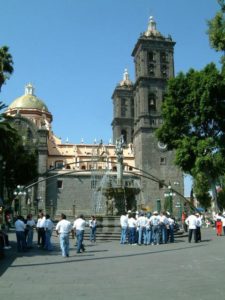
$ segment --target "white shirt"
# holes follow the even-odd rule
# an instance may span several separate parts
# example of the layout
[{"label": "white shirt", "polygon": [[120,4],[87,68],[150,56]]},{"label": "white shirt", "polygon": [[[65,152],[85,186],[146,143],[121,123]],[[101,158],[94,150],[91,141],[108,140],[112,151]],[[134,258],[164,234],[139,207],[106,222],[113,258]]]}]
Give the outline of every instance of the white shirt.
[{"label": "white shirt", "polygon": [[92,219],[90,220],[89,221],[89,227],[94,228],[97,226],[97,222],[96,219]]},{"label": "white shirt", "polygon": [[222,218],[222,224],[224,228],[225,226],[225,217]]},{"label": "white shirt", "polygon": [[202,225],[202,221],[200,217],[197,217],[196,224],[197,227],[201,227]]},{"label": "white shirt", "polygon": [[156,215],[154,215],[150,217],[150,221],[151,225],[155,226],[158,225],[159,225],[160,221],[160,216]]},{"label": "white shirt", "polygon": [[173,219],[169,217],[168,219],[169,225],[173,225],[175,223],[174,219]]},{"label": "white shirt", "polygon": [[79,218],[75,220],[73,226],[74,229],[79,230],[84,230],[85,228],[86,223],[85,220],[81,219],[83,218]]},{"label": "white shirt", "polygon": [[120,223],[121,227],[127,227],[128,225],[128,217],[125,215],[121,215],[120,219]]},{"label": "white shirt", "polygon": [[163,214],[160,218],[160,222],[163,224],[168,225],[169,223],[168,218],[164,215]]},{"label": "white shirt", "polygon": [[128,218],[128,224],[129,228],[133,228],[136,227],[136,223],[137,221],[132,217],[130,218]]},{"label": "white shirt", "polygon": [[26,226],[24,222],[22,220],[18,219],[15,223],[15,230],[18,231],[24,231]]},{"label": "white shirt", "polygon": [[185,221],[186,224],[188,225],[189,229],[196,229],[197,223],[197,217],[193,215],[190,215]]},{"label": "white shirt", "polygon": [[57,223],[56,227],[56,231],[60,232],[58,233],[69,234],[69,232],[70,232],[72,228],[72,224],[67,220],[65,219],[63,219]]},{"label": "white shirt", "polygon": [[137,220],[137,226],[144,227],[147,225],[147,218],[144,216],[140,216]]},{"label": "white shirt", "polygon": [[43,217],[38,219],[37,224],[37,226],[35,227],[40,228],[45,228],[45,223],[46,219],[44,215]]}]

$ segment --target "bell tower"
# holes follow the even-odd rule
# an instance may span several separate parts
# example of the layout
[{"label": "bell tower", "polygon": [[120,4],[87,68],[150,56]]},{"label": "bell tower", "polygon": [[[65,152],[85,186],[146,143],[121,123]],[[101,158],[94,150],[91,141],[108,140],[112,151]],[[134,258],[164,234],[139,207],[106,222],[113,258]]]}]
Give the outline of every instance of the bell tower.
[{"label": "bell tower", "polygon": [[122,135],[124,140],[125,144],[133,143],[133,125],[134,111],[133,88],[133,84],[129,78],[129,74],[126,68],[123,75],[123,80],[117,85],[114,91],[112,96],[113,102],[113,119],[112,123],[113,135],[113,143],[115,144],[117,139]]},{"label": "bell tower", "polygon": [[[175,167],[173,162],[174,156],[174,152],[167,151],[166,146],[159,143],[155,136],[155,130],[159,127],[162,122],[161,107],[168,79],[174,77],[174,47],[175,43],[170,36],[165,37],[156,29],[156,23],[151,16],[149,20],[147,31],[142,34],[138,40],[133,50],[132,55],[134,57],[135,71],[135,80],[133,88],[134,106],[134,134],[133,138],[135,158],[135,166],[140,169],[153,175],[165,182],[180,182],[179,190],[183,190],[183,180],[182,173]],[[164,199],[164,188],[156,182],[146,179],[142,179],[143,201],[143,205],[148,206],[154,209],[156,207],[155,203]]]}]

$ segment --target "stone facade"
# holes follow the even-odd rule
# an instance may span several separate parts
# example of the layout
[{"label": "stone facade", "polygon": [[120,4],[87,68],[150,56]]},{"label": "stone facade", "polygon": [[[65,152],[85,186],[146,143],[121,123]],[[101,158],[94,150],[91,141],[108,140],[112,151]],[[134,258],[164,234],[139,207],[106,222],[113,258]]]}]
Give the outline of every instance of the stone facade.
[{"label": "stone facade", "polygon": [[[126,69],[123,80],[116,87],[112,96],[113,100],[114,112],[112,125],[114,142],[121,134],[124,135],[126,143],[132,143],[134,148],[135,167],[149,174],[153,181],[142,177],[141,184],[143,192],[141,201],[144,207],[156,208],[163,205],[166,191],[166,185],[176,185],[176,189],[182,194],[184,189],[183,182],[183,174],[178,168],[174,166],[174,153],[170,151],[166,151],[166,145],[162,145],[155,137],[155,130],[162,124],[161,107],[168,79],[174,77],[174,60],[173,56],[175,43],[171,37],[164,37],[156,28],[156,24],[152,17],[150,17],[147,31],[142,34],[138,40],[133,50],[132,55],[134,57],[135,73],[135,82],[132,84]],[[161,181],[160,185],[157,179]]]},{"label": "stone facade", "polygon": [[[135,83],[131,81],[126,69],[122,80],[113,91],[113,119],[112,123],[113,137],[113,144],[106,145],[101,142],[92,144],[79,144],[63,143],[52,131],[52,116],[44,102],[35,96],[33,87],[30,83],[26,87],[25,94],[13,101],[5,112],[16,119],[29,120],[30,131],[35,133],[35,144],[38,150],[38,166],[39,176],[38,181],[33,183],[31,205],[36,210],[42,208],[56,218],[63,212],[72,217],[80,213],[105,215],[106,214],[116,214],[123,210],[131,209],[156,210],[163,206],[168,184],[180,183],[176,188],[183,195],[183,177],[181,171],[176,168],[173,163],[174,153],[166,151],[166,146],[159,143],[155,136],[155,130],[162,123],[161,106],[168,78],[174,77],[173,48],[175,44],[170,37],[165,38],[157,31],[155,21],[150,17],[148,29],[138,40],[132,53],[135,66]],[[120,169],[116,153],[116,143],[122,135],[124,141],[123,154],[123,178],[118,185],[117,174]],[[174,203],[179,200],[175,195]]]}]

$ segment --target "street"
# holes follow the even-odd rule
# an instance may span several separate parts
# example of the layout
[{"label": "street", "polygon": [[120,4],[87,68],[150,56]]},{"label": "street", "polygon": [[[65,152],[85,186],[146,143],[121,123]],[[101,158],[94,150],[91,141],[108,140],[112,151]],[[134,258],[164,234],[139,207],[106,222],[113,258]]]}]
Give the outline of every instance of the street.
[{"label": "street", "polygon": [[[0,299],[21,299],[26,300],[47,299],[100,299],[143,299],[199,299],[210,300],[224,299],[225,289],[224,279],[225,269],[225,236],[217,237],[214,228],[202,229],[202,243],[187,243],[187,237],[178,237],[174,244],[170,244],[154,246],[142,246],[120,245],[117,241],[107,242],[97,242],[93,244],[85,240],[86,252],[78,255],[74,246],[75,240],[70,240],[71,249],[69,258],[62,258],[57,236],[53,238],[55,249],[51,252],[47,252],[36,247],[23,255],[16,253],[15,233],[10,233],[9,237],[14,249],[5,251],[5,258],[0,261]],[[36,234],[34,238],[36,244]]]}]

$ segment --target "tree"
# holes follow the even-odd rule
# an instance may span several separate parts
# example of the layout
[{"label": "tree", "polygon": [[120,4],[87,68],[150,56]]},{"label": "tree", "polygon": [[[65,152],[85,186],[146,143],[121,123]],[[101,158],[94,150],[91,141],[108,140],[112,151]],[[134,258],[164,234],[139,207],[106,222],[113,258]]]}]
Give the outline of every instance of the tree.
[{"label": "tree", "polygon": [[2,86],[9,77],[13,72],[13,60],[11,54],[7,51],[10,49],[6,46],[4,46],[0,48],[0,92]]},{"label": "tree", "polygon": [[192,69],[186,74],[180,73],[177,77],[170,80],[168,84],[167,94],[164,99],[162,107],[163,124],[156,132],[158,139],[167,144],[168,150],[176,149],[176,163],[186,172],[193,176],[203,168],[211,177],[215,177],[221,168],[221,163],[224,165],[223,155],[225,151],[224,145],[225,137],[225,100],[225,81],[223,77],[216,68],[215,64],[211,63],[205,67],[202,71],[196,71]]},{"label": "tree", "polygon": [[[162,125],[156,132],[158,139],[167,144],[168,150],[175,150],[175,163],[185,172],[193,176],[198,197],[202,201],[210,198],[206,189],[212,187],[213,197],[216,201],[216,183],[219,177],[225,173],[225,79],[225,63],[224,56],[222,56],[222,67],[221,71],[217,70],[215,63],[208,64],[203,70],[198,71],[191,69],[185,74],[181,72],[176,78],[169,80],[167,92],[162,105],[162,114],[164,121]],[[218,51],[225,51],[225,25],[224,14],[225,8],[224,1],[219,1],[221,6],[221,10],[214,19],[209,22],[209,30],[208,32],[211,44]],[[207,177],[207,183],[204,181]]]},{"label": "tree", "polygon": [[[3,112],[0,115],[0,154],[5,167],[0,169],[1,176],[0,189],[0,196],[3,197],[3,182],[4,184],[4,190],[6,190],[8,195],[12,195],[13,191],[17,184],[25,185],[32,180],[37,177],[37,150],[29,146],[29,141],[24,145],[20,132],[12,126],[11,117],[6,116]],[[13,71],[13,62],[11,54],[7,51],[10,49],[6,46],[3,46],[0,50],[0,92],[2,86],[12,73]],[[0,111],[6,108],[6,105],[0,101]]]}]

